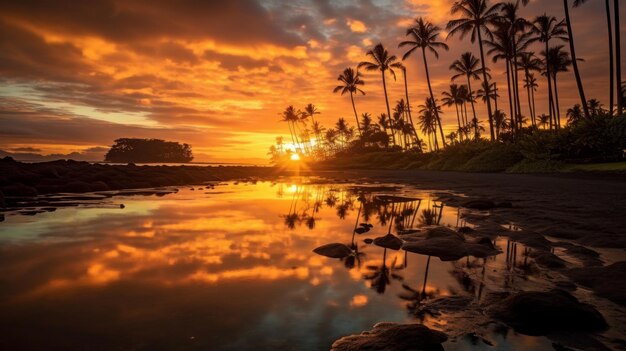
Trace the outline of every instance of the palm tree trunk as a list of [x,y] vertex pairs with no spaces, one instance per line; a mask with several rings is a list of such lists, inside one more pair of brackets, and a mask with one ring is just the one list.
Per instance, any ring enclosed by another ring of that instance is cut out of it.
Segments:
[[510,119],[511,128],[514,135],[515,133],[515,128],[516,124],[514,122],[514,116],[516,112],[515,110],[514,112],[513,99],[511,89],[511,76],[509,60],[507,58],[506,60],[506,69],[507,85],[507,89],[509,101]]
[[[609,50],[609,60],[610,68],[609,66],[610,74],[610,97],[609,112],[610,116],[613,116],[614,103],[615,93],[614,60],[613,47],[613,40],[611,20],[610,7],[609,0],[605,0],[605,7],[606,11],[608,32]],[[619,86],[618,89],[619,92]]]
[[[481,30],[477,30],[479,42],[479,47],[480,51],[482,68],[483,78],[485,86],[487,96],[489,96],[490,90],[490,86],[487,77],[484,52],[483,45]],[[493,116],[490,99],[487,99],[487,103],[489,122],[491,142],[495,140],[494,135],[493,120]]]
[[493,97],[495,104],[495,110],[498,111],[498,104],[497,87],[497,82],[494,82],[494,88]]
[[361,128],[355,104],[353,97],[353,92],[350,92],[350,96],[353,109],[356,121],[359,134],[359,136],[362,136]]
[[406,69],[403,69],[405,92],[407,107],[407,111],[412,130],[417,144],[420,151],[421,153],[422,151],[421,143],[413,122],[412,117],[409,99],[407,78]]
[[573,36],[570,19],[569,13],[568,0],[563,0],[567,28],[568,30],[570,52],[572,60],[572,64],[581,101],[585,115],[587,119],[589,116],[589,112],[586,98],[585,97],[584,89],[580,75],[576,55]]
[[427,60],[425,52],[425,48],[422,47],[422,51],[425,68],[426,73],[427,83],[435,114],[442,140],[443,147],[447,147],[445,140],[444,133],[443,135],[442,125],[438,110],[432,89],[429,74],[429,72]]
[[471,85],[470,75],[467,75],[467,81],[469,93],[470,101],[474,118],[477,118],[476,113],[474,102],[473,93]]
[[[552,128],[553,112],[553,104],[552,87],[551,74],[550,70],[550,66],[546,63],[546,75],[548,83],[549,95],[548,93],[549,106],[550,128],[551,130]],[[550,41],[546,40],[545,45],[546,61],[547,59],[548,52],[549,50],[549,42]]]
[[556,73],[553,78],[554,80],[555,100],[556,112],[557,112],[556,116],[557,116],[555,121],[556,123],[556,129],[560,129],[561,125],[560,112],[559,100],[558,95],[558,91]]
[[517,114],[518,130],[522,128],[522,117],[520,97],[519,86],[518,64],[517,61],[517,49],[515,39],[513,39],[513,58],[514,82],[514,90],[516,99],[517,109]]
[[614,23],[615,31],[615,40],[616,62],[617,88],[619,92],[617,102],[617,111],[620,116],[623,114],[623,109],[621,91],[622,84],[621,69],[621,41],[620,28],[619,5],[619,0],[614,0],[614,5],[615,25]]
[[525,80],[527,92],[528,101],[528,105],[530,113],[531,121],[533,127],[536,125],[534,113],[533,108],[531,101],[531,96],[529,82],[529,72],[526,68],[525,71]]
[[461,120],[460,119],[459,111],[457,102],[456,104],[455,102],[456,113],[458,125],[459,136],[462,142]]
[[[382,79],[384,91],[386,106],[388,114],[387,113],[387,117],[391,122],[391,116],[390,109],[387,92],[386,86],[385,73],[383,69],[382,74]],[[395,132],[394,134],[393,127],[390,126],[392,138],[393,140],[393,144],[396,145]]]
[[535,124],[537,124],[536,117],[536,107],[534,93],[534,88],[532,87],[531,86],[530,90],[532,97],[533,114],[535,115]]

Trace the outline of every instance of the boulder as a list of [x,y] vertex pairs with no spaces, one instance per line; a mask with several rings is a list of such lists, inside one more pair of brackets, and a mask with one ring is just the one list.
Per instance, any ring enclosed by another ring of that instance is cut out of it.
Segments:
[[606,298],[620,305],[626,306],[626,276],[626,261],[621,261],[605,267],[595,267],[577,268],[566,271],[565,274],[577,283],[590,288],[598,295]]
[[404,237],[406,241],[402,248],[407,251],[419,254],[438,257],[443,261],[454,261],[467,256],[472,256],[482,258],[499,254],[499,250],[495,248],[489,238],[481,238],[471,241],[466,241],[462,234],[456,232],[449,228],[443,227],[434,227],[427,230],[425,234]]
[[331,347],[331,351],[357,351],[361,350],[374,351],[404,351],[408,350],[417,351],[442,351],[444,350],[441,344],[447,340],[446,334],[431,329],[423,325],[417,324],[377,323],[372,330],[363,332],[358,335],[345,336],[333,343]]
[[489,310],[489,314],[511,326],[518,332],[529,335],[545,335],[555,332],[591,332],[604,330],[608,327],[605,319],[593,306],[579,302],[574,296],[563,290],[556,289],[546,292],[519,292],[495,303]]
[[398,250],[402,247],[403,243],[401,239],[396,236],[392,234],[387,234],[386,236],[380,237],[375,238],[373,241],[374,244],[381,247],[390,249],[394,250]]
[[332,244],[327,244],[314,249],[313,252],[326,257],[333,258],[344,258],[352,254],[352,251],[349,246],[341,243],[330,243]]

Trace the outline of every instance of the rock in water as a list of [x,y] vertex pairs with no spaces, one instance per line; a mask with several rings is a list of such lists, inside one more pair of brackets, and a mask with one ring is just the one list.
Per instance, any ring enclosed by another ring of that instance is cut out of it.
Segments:
[[492,316],[501,320],[512,327],[518,332],[529,335],[546,335],[550,333],[559,331],[566,332],[590,332],[603,330],[607,328],[606,320],[593,306],[579,302],[574,296],[563,290],[556,289],[548,292],[521,292],[511,296],[495,304],[489,311]]
[[340,243],[330,243],[332,244],[327,244],[319,247],[313,250],[313,252],[326,257],[335,258],[344,258],[352,254],[352,250],[347,245]]
[[496,205],[493,201],[489,200],[471,200],[462,204],[462,207],[471,209],[482,210],[488,210],[492,209],[496,207]]
[[403,243],[401,239],[396,236],[392,234],[387,234],[386,236],[380,237],[375,238],[373,242],[376,245],[381,247],[390,249],[395,250],[399,250],[402,246]]
[[605,267],[589,267],[572,269],[566,272],[569,277],[577,283],[592,288],[597,295],[604,297],[623,306],[626,306],[626,262],[622,261]]
[[363,332],[359,335],[346,336],[334,342],[330,351],[404,351],[408,350],[417,351],[442,351],[444,350],[441,344],[447,340],[446,334],[438,331],[432,330],[425,326],[420,324],[377,323],[372,330]]

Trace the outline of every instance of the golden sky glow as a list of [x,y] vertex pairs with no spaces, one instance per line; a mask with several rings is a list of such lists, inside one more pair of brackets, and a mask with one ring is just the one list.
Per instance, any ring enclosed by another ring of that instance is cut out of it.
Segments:
[[[330,127],[340,116],[355,124],[348,98],[332,93],[338,74],[347,66],[355,67],[369,47],[380,42],[399,57],[403,52],[396,46],[415,17],[425,16],[443,28],[449,18],[450,0],[293,1],[263,0],[207,1],[98,0],[82,3],[48,2],[37,0],[8,0],[0,4],[0,149],[10,152],[32,152],[44,154],[80,152],[98,159],[118,137],[154,137],[190,143],[198,161],[266,163],[266,150],[278,135],[288,136],[287,126],[279,122],[279,114],[288,104],[300,107],[313,102],[322,113],[318,120]],[[608,81],[605,32],[594,30],[605,26],[602,2],[590,2],[572,12],[578,55],[586,60],[580,66],[588,96],[607,103]],[[448,43],[452,49],[438,60],[429,56],[433,87],[438,97],[450,83],[449,64],[468,49],[477,54],[476,45],[453,38]],[[357,110],[377,115],[385,109],[379,75],[365,74],[367,96],[356,98]],[[423,102],[427,94],[422,63],[416,56],[407,61],[411,103],[415,107]],[[534,0],[521,12],[529,18],[546,13],[562,18],[562,3],[550,0]],[[559,82],[562,107],[567,108],[576,102],[575,83],[570,73],[564,73]],[[403,82],[388,79],[391,103],[403,97]],[[444,109],[444,127],[452,131],[456,118],[452,109]],[[539,77],[538,110],[545,113],[544,82]],[[502,64],[488,62],[503,87]],[[526,97],[522,91],[522,110],[526,109]],[[484,108],[479,105],[478,112],[484,114]]]

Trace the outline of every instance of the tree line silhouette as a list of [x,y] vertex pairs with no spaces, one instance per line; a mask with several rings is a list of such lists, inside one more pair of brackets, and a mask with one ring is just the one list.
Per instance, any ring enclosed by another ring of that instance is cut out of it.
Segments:
[[[450,14],[456,17],[446,24],[447,38],[441,38],[442,28],[420,16],[406,31],[407,40],[400,42],[397,46],[406,50],[400,59],[390,53],[381,42],[366,52],[367,60],[357,64],[356,69],[348,66],[336,79],[340,82],[332,92],[350,96],[356,127],[350,127],[344,118],[340,118],[332,128],[325,129],[313,116],[320,113],[314,105],[308,104],[302,111],[292,106],[286,107],[281,119],[289,125],[291,144],[288,148],[280,136],[270,150],[269,155],[275,161],[285,154],[298,153],[317,158],[329,157],[351,146],[400,149],[422,152],[426,150],[436,151],[455,143],[480,139],[486,130],[490,141],[516,141],[524,134],[537,133],[541,129],[557,132],[562,128],[562,109],[560,105],[558,83],[562,73],[573,70],[580,102],[566,111],[567,125],[574,125],[582,121],[602,117],[622,116],[626,92],[626,86],[621,79],[621,66],[619,0],[605,0],[609,47],[609,106],[605,109],[597,99],[587,100],[577,58],[569,10],[583,5],[587,0],[563,1],[564,20],[544,13],[530,20],[520,16],[520,8],[529,4],[529,0],[491,3],[487,0],[459,0],[452,5]],[[429,58],[440,59],[440,52],[450,50],[446,41],[456,37],[462,40],[468,36],[479,52],[479,58],[471,52],[465,52],[449,66],[452,83],[447,91],[441,92],[441,101],[433,90],[430,77]],[[362,71],[379,72],[384,95],[386,112],[380,113],[375,122],[369,112],[358,114],[355,96],[365,95]],[[409,101],[406,60],[414,56],[423,64],[429,97],[418,108],[419,115],[413,120],[413,109]],[[396,71],[401,71],[404,80],[405,96],[392,105],[387,92],[387,78],[396,79]],[[442,106],[455,107],[457,129],[444,135],[441,116]],[[500,88],[492,78],[488,57],[493,65],[503,63],[506,74],[506,87]],[[542,79],[548,98],[548,112],[541,114],[537,112],[535,97]],[[502,88],[507,92],[508,112],[498,106]],[[483,119],[477,114],[476,107],[480,102],[486,105],[487,115]],[[522,108],[522,89],[526,90],[527,107]],[[474,90],[473,83],[480,80],[479,90]],[[426,136],[426,142],[419,137],[418,129]],[[611,4],[615,20],[611,22]]]

